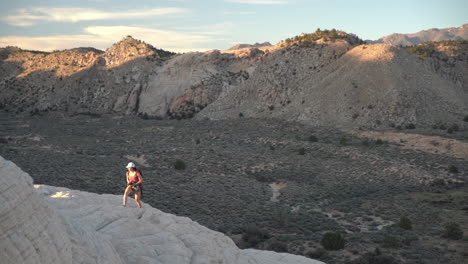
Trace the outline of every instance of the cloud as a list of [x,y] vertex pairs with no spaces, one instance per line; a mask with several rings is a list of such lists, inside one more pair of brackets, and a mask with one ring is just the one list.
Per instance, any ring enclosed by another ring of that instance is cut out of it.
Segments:
[[13,14],[2,17],[1,20],[11,25],[18,26],[30,26],[44,21],[53,22],[73,22],[86,21],[105,20],[124,19],[139,18],[157,16],[187,12],[187,9],[179,8],[156,8],[144,10],[137,10],[121,12],[113,12],[105,11],[89,8],[32,8],[28,9],[17,9]]
[[254,15],[257,13],[254,11],[248,11],[234,12],[226,11],[228,12],[224,12],[223,14],[228,15]]
[[287,4],[288,2],[289,1],[281,0],[224,0],[227,2],[237,3],[248,4],[253,4],[270,5]]
[[212,49],[211,45],[217,41],[223,41],[218,36],[198,33],[188,33],[175,31],[152,29],[154,28],[122,26],[93,26],[84,28],[84,32],[80,34],[70,35],[45,36],[41,37],[11,36],[0,37],[0,47],[9,46],[17,46],[24,49],[48,51],[59,50],[80,47],[93,47],[104,50],[120,40],[125,36],[130,35],[153,45],[158,48],[162,48],[166,50],[178,52],[197,51],[204,51]]

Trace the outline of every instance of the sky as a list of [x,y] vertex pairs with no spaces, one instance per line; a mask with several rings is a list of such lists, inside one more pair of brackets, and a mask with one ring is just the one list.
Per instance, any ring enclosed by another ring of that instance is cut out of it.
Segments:
[[455,27],[468,23],[468,0],[274,0],[107,0],[8,0],[0,5],[0,47],[11,45],[25,49],[49,51],[80,47],[93,47],[104,50],[129,35],[163,49],[176,52],[203,51],[213,49],[226,49],[238,43],[270,42],[274,44],[280,41],[300,34],[313,32],[317,29],[336,29],[356,34],[361,38],[374,40],[393,33],[413,33],[425,29]]

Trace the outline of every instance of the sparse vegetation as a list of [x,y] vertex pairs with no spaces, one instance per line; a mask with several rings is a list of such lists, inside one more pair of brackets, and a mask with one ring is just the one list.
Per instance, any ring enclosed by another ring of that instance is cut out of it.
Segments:
[[401,217],[399,222],[398,224],[400,228],[407,230],[411,230],[412,228],[412,223],[410,219],[408,217],[404,216],[402,217]]
[[330,30],[324,30],[318,29],[313,33],[305,34],[305,33],[285,40],[282,45],[284,46],[301,45],[315,45],[316,41],[322,39],[325,41],[335,41],[339,39],[345,40],[352,44],[362,44],[365,42],[355,35],[334,29]]
[[318,142],[318,138],[314,135],[312,135],[308,137],[308,141],[311,142]]
[[443,237],[448,238],[454,240],[461,240],[463,237],[463,232],[459,224],[452,222],[447,224],[446,223],[445,230]]
[[302,148],[299,148],[297,152],[298,152],[299,155],[305,155],[306,151],[305,148],[301,147]]
[[412,123],[410,123],[406,125],[405,128],[408,129],[415,129],[416,127],[416,125]]
[[401,246],[401,241],[399,237],[395,236],[392,236],[388,235],[384,237],[383,242],[383,246],[389,248],[397,248]]
[[463,119],[464,122],[468,122],[468,115],[466,115]]
[[179,170],[184,170],[186,169],[186,165],[185,162],[179,159],[177,159],[174,163],[174,169]]
[[323,237],[321,241],[321,245],[327,250],[339,250],[344,248],[345,242],[344,238],[343,237],[340,233],[332,232],[328,232],[324,234]]
[[347,145],[348,143],[348,139],[344,136],[343,135],[340,139],[339,143],[342,145]]
[[457,167],[453,165],[450,165],[448,168],[449,173],[451,173],[455,174],[459,172]]
[[254,247],[260,243],[270,238],[270,236],[267,232],[260,229],[255,225],[250,224],[245,227],[244,228],[242,236],[242,240],[244,241],[245,245],[245,247]]

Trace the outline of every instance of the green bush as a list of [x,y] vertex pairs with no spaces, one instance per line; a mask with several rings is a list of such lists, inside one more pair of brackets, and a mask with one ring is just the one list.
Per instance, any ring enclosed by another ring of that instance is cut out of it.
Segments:
[[459,172],[457,167],[453,165],[450,165],[448,168],[449,173],[457,173]]
[[338,142],[342,145],[347,145],[348,141],[346,137],[344,136],[343,135],[340,139],[340,142]]
[[318,142],[318,138],[316,136],[312,135],[308,137],[308,141],[311,142]]
[[415,129],[416,128],[415,124],[411,123],[408,124],[404,127],[407,129]]
[[272,220],[275,225],[279,227],[286,227],[289,221],[289,211],[287,208],[283,207],[277,207],[272,213]]
[[305,148],[302,147],[298,149],[298,154],[301,155],[305,155],[306,151]]
[[384,141],[380,139],[377,139],[375,142],[376,145],[383,145],[384,143]]
[[327,253],[328,252],[321,248],[313,250],[310,250],[305,253],[305,257],[306,256],[313,259],[319,259],[327,254]]
[[242,236],[242,239],[245,243],[246,247],[254,247],[260,243],[268,239],[270,236],[267,232],[260,229],[257,226],[253,225],[247,225],[244,229]]
[[321,241],[321,244],[325,249],[330,250],[338,250],[343,249],[345,244],[345,240],[344,239],[340,233],[332,232],[328,232],[326,233],[325,233]]
[[244,114],[243,113],[239,113],[239,117],[244,117]]
[[410,219],[408,217],[404,216],[400,218],[399,224],[398,224],[400,228],[407,230],[411,230],[412,228],[412,223]]
[[455,240],[461,240],[463,237],[463,232],[461,229],[459,224],[452,222],[447,224],[446,224],[445,228],[444,237]]
[[288,248],[286,244],[283,242],[279,241],[275,239],[273,239],[268,243],[267,248],[267,250],[269,250],[277,252],[288,252]]
[[458,124],[452,124],[450,127],[452,130],[456,132],[459,131],[459,127]]
[[175,161],[174,165],[174,169],[178,170],[182,170],[186,169],[186,165],[184,161],[178,159],[178,160]]
[[397,248],[401,246],[401,242],[399,237],[393,236],[385,236],[383,242],[383,246],[389,248]]
[[468,115],[466,115],[463,119],[464,122],[468,122]]
[[361,143],[362,143],[363,146],[369,146],[370,144],[369,140],[367,139],[363,139]]

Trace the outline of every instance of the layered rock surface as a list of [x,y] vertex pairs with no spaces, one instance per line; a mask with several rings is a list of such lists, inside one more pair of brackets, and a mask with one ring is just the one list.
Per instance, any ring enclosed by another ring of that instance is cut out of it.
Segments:
[[145,204],[142,210],[131,204],[125,208],[121,206],[121,197],[114,195],[103,195],[43,185],[33,186],[31,178],[14,164],[0,157],[0,178],[2,189],[1,193],[0,254],[3,263],[176,263],[205,264],[209,263],[244,264],[283,264],[288,263],[311,264],[320,262],[294,255],[249,249],[243,250],[238,249],[231,239],[218,232],[210,230],[187,218],[164,213]]

